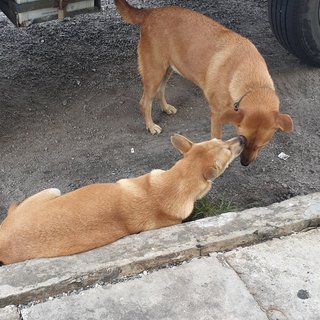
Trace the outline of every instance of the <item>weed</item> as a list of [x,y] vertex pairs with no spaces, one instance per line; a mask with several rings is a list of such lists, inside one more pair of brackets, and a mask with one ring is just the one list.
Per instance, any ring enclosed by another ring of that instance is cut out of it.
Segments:
[[195,204],[194,209],[190,217],[186,220],[191,221],[212,216],[220,215],[220,214],[231,211],[235,211],[237,208],[233,202],[232,200],[226,200],[225,198],[221,198],[221,199],[215,202],[213,202],[207,197],[205,197],[200,200],[198,200]]

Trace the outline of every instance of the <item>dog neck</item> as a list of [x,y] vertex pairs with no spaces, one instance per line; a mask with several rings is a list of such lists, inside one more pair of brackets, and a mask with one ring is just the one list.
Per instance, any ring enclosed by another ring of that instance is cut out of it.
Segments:
[[265,90],[270,90],[274,92],[274,89],[269,86],[262,86],[260,87],[256,87],[249,90],[244,93],[239,99],[235,101],[233,105],[234,111],[238,111],[239,110],[241,101],[246,97],[251,94],[258,91]]
[[155,170],[151,172],[151,183],[155,188],[159,187],[159,200],[166,206],[165,210],[167,214],[183,220],[187,218],[191,214],[196,200],[200,199],[208,193],[212,186],[212,182],[204,179],[201,168],[198,164],[192,163],[186,159],[181,159],[170,169],[166,171]]

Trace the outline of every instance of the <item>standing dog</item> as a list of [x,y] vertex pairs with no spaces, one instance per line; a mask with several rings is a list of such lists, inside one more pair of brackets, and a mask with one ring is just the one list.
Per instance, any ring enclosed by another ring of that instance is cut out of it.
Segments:
[[115,183],[90,185],[61,196],[59,189],[47,189],[28,198],[19,205],[14,205],[10,207],[6,218],[0,227],[0,261],[4,264],[8,264],[39,257],[49,257],[70,255],[102,246],[130,234],[180,223],[191,214],[195,201],[203,197],[211,188],[212,180],[221,175],[235,157],[240,154],[245,143],[245,137],[234,138],[225,142],[215,139],[195,144],[184,137],[179,135],[174,135],[171,139],[172,143],[184,156],[169,171],[153,170],[152,172],[136,178],[119,180]]
[[118,11],[126,22],[140,25],[140,31],[141,35],[138,47],[138,62],[143,84],[143,95],[140,101],[140,105],[147,128],[152,134],[161,133],[161,127],[153,122],[151,113],[153,98],[157,97],[163,111],[170,115],[176,113],[176,108],[166,102],[165,95],[165,86],[173,70],[193,82],[201,88],[210,105],[211,115],[211,136],[221,139],[222,122],[234,124],[239,134],[246,137],[247,144],[241,156],[241,164],[247,165],[256,158],[258,153],[270,140],[277,129],[287,132],[291,131],[293,126],[292,120],[289,115],[279,113],[279,100],[275,92],[274,85],[267,68],[265,61],[256,48],[249,40],[226,28],[205,16],[187,9],[175,7],[168,7],[153,9],[138,9],[131,6],[124,0],[115,0]]

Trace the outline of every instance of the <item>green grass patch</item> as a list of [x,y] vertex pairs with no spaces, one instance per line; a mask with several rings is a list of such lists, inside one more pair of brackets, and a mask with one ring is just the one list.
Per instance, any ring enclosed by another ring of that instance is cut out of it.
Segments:
[[196,202],[193,211],[187,221],[191,221],[207,217],[219,215],[223,213],[232,211],[236,211],[237,209],[236,205],[233,202],[233,200],[228,200],[224,198],[222,198],[214,202],[207,197],[205,197]]

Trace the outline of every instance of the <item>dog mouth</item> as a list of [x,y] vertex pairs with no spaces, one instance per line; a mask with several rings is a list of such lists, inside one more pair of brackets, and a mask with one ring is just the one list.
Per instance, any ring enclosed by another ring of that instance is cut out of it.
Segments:
[[245,137],[240,135],[240,136],[235,137],[227,141],[229,145],[228,147],[231,152],[231,156],[228,162],[229,165],[236,157],[237,157],[242,154],[243,151],[246,145],[247,140],[246,139]]
[[249,159],[248,158],[245,153],[245,148],[247,145],[247,140],[245,136],[240,135],[239,137],[240,141],[240,145],[242,148],[240,156],[240,159],[241,165],[246,166],[247,166],[253,161]]
[[240,154],[240,162],[243,166],[247,167],[252,161],[253,160],[250,160],[246,154],[246,147],[248,142],[246,137],[240,135],[238,137],[240,144],[241,150],[239,154]]
[[240,159],[241,165],[246,166],[247,166],[252,162],[249,160],[241,154]]
[[255,157],[249,152],[248,151],[245,147],[240,155],[240,159],[241,165],[246,166],[248,166],[254,159],[255,161]]

